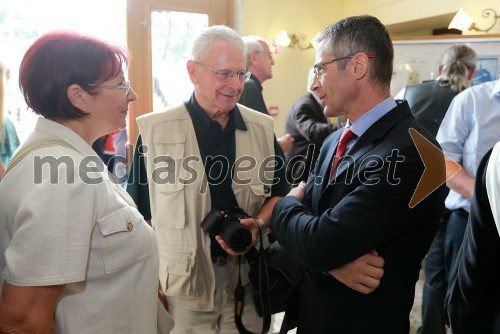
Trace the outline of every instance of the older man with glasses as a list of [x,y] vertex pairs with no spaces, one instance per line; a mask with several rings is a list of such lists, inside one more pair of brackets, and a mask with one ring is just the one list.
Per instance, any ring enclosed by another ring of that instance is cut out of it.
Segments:
[[[248,266],[244,258],[239,266],[238,255],[244,254],[256,239],[258,229],[269,225],[274,203],[289,191],[284,172],[284,157],[275,155],[280,151],[273,130],[273,122],[270,117],[238,104],[247,74],[245,62],[245,47],[242,39],[234,30],[223,26],[213,26],[203,31],[194,41],[191,58],[187,63],[187,69],[195,90],[188,102],[168,108],[165,112],[148,114],[138,118],[140,133],[127,189],[138,204],[138,208],[147,220],[152,219],[160,244],[160,283],[169,309],[175,321],[174,333],[237,333],[234,318],[234,292],[240,272],[247,299],[243,314],[243,325],[255,332],[262,332],[262,320],[257,314],[253,305],[248,277]],[[222,217],[209,215],[214,212],[227,211],[240,206],[250,217],[239,221],[250,233],[252,241],[242,249],[230,248],[217,232],[200,223],[207,217]],[[278,161],[275,168],[272,163],[269,159]]]

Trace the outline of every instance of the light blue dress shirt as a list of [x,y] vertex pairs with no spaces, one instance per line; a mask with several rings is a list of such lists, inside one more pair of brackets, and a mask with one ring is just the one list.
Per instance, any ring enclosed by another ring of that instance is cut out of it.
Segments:
[[[436,137],[442,148],[444,153],[461,165],[470,176],[475,177],[478,166],[483,157],[500,139],[500,80],[480,84],[467,89],[456,96],[451,103]],[[469,212],[471,201],[451,189],[445,203],[446,208],[452,210],[462,208]]]
[[397,104],[392,96],[391,96],[386,99],[364,114],[360,117],[352,124],[349,119],[345,125],[357,136],[347,144],[346,149],[346,155],[349,150],[363,133],[377,121],[381,118],[391,110],[395,108]]

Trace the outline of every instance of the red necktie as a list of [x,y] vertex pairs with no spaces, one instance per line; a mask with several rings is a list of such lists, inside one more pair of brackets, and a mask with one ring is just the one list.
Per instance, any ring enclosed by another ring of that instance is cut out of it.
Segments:
[[340,162],[340,161],[344,154],[348,143],[352,139],[356,136],[350,129],[351,128],[345,128],[340,138],[335,154],[332,164],[332,166],[330,174],[330,180],[334,175],[334,173],[338,166]]

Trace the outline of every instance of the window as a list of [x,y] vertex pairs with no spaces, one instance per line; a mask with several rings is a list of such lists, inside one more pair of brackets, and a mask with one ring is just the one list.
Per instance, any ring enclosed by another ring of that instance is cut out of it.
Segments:
[[36,114],[28,110],[18,86],[18,72],[20,63],[28,47],[39,37],[47,32],[55,30],[70,30],[94,36],[126,47],[126,0],[87,0],[83,7],[73,1],[61,0],[25,0],[21,1],[0,1],[0,39],[1,61],[7,64],[10,69],[10,79],[8,83],[7,103],[8,115],[14,123],[21,142],[36,124]]
[[200,30],[208,26],[208,15],[196,13],[167,11],[152,11],[151,16],[152,55],[153,91],[153,111],[161,111],[168,105],[176,104],[188,99],[194,89],[187,72],[186,64],[191,52],[191,45],[193,40]]
[[140,99],[130,106],[129,141],[134,143],[138,133],[135,118],[145,113],[164,107],[165,102],[169,104],[181,101],[188,97],[192,90],[185,64],[190,51],[190,38],[202,27],[214,24],[226,24],[231,26],[232,0],[189,0],[133,0],[87,0],[83,6],[74,1],[62,0],[23,0],[21,1],[0,1],[0,50],[9,50],[8,54],[3,51],[0,56],[11,68],[11,78],[9,88],[8,105],[11,117],[22,141],[35,124],[36,115],[27,109],[18,87],[18,68],[25,51],[33,41],[48,31],[67,29],[94,36],[127,47],[132,53],[132,62],[129,68],[129,77],[132,86]]

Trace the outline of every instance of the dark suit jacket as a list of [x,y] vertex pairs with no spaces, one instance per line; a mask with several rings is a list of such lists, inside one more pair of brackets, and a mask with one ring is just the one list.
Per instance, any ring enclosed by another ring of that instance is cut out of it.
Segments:
[[252,74],[249,79],[245,80],[244,89],[239,101],[239,103],[247,107],[258,111],[267,115],[268,115],[268,111],[262,93],[263,89],[262,85],[258,79]]
[[[409,134],[409,128],[414,128],[439,148],[438,143],[412,116],[406,101],[398,101],[398,106],[389,112],[376,122],[357,140],[339,166],[337,177],[330,183],[328,178],[334,150],[340,138],[341,130],[334,132],[323,144],[317,163],[309,180],[303,204],[290,195],[277,202],[273,212],[272,229],[275,236],[286,248],[291,250],[308,269],[309,277],[305,280],[298,326],[298,333],[323,333],[348,334],[367,333],[400,334],[409,332],[409,315],[414,299],[414,291],[422,261],[432,241],[444,206],[445,186],[441,186],[413,208],[408,206],[425,167]],[[385,259],[384,274],[380,285],[373,293],[365,295],[351,289],[330,276],[322,273],[350,262],[373,249]],[[444,180],[445,174],[444,161],[440,155],[429,167]],[[346,160],[351,161],[348,169]]]
[[484,334],[500,333],[500,286],[498,282],[500,275],[500,240],[491,209],[486,188],[485,175],[491,153],[491,149],[483,158],[478,168],[475,185],[474,196],[472,200],[469,221],[460,250],[458,254],[456,264],[451,275],[451,282],[446,297],[447,313],[453,334],[479,333]]
[[286,114],[285,133],[289,133],[295,139],[291,150],[285,153],[287,164],[287,169],[286,173],[288,182],[295,185],[303,181],[307,181],[311,168],[315,162],[322,144],[325,139],[335,130],[339,128],[339,124],[330,124],[323,112],[323,108],[314,97],[312,93],[308,92],[295,101]]

